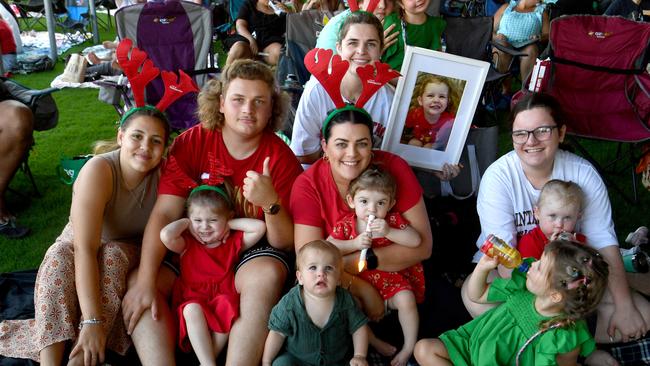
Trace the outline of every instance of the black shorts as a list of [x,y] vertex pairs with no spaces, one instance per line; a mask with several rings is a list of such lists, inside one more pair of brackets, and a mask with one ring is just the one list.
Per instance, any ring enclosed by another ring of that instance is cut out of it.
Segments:
[[[273,43],[278,43],[284,46],[285,39],[283,36],[279,36],[269,35],[271,36],[258,35],[256,38],[256,42],[258,46],[258,51],[263,51],[267,47]],[[226,50],[229,50],[235,43],[240,42],[244,42],[249,44],[248,39],[238,33],[233,35],[229,36],[223,41],[223,45]]]
[[240,259],[235,268],[235,274],[242,265],[255,258],[260,257],[271,257],[276,259],[281,262],[290,274],[295,260],[293,253],[287,253],[276,248],[270,245],[264,237],[263,239],[254,246],[245,251],[240,255]]

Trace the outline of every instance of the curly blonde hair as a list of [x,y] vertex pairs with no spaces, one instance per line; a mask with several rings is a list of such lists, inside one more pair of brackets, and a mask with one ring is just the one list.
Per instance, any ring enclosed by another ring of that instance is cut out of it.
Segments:
[[220,99],[222,95],[225,95],[231,82],[237,78],[245,80],[260,80],[266,83],[271,91],[272,113],[270,120],[266,127],[270,131],[274,132],[280,128],[287,114],[289,100],[288,95],[277,87],[273,73],[269,67],[262,63],[257,61],[243,59],[235,61],[224,69],[219,80],[214,79],[207,82],[202,89],[198,97],[198,116],[203,127],[210,130],[223,128],[225,120],[224,114],[220,112]]
[[417,98],[423,95],[428,84],[433,83],[446,85],[449,91],[448,100],[448,105],[446,111],[456,116],[462,92],[465,86],[465,81],[441,76],[427,73],[422,73],[417,77],[415,86],[409,107],[409,111],[411,109],[420,107]]

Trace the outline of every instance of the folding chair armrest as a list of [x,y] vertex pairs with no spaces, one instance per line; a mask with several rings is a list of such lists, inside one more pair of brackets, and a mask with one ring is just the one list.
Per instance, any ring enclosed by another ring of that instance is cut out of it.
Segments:
[[528,56],[528,54],[503,45],[497,42],[490,42],[490,44],[499,50],[506,53],[516,57],[519,56]]

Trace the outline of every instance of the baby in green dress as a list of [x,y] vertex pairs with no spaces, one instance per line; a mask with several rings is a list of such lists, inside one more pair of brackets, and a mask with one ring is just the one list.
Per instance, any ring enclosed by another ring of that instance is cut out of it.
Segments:
[[511,279],[496,278],[492,284],[487,283],[488,273],[497,267],[497,260],[484,255],[468,279],[469,296],[473,301],[481,303],[498,302],[504,303],[459,328],[445,332],[437,339],[423,339],[416,344],[415,357],[421,366],[444,365],[537,365],[575,365],[579,354],[585,357],[595,350],[595,343],[587,328],[584,317],[595,310],[602,297],[607,285],[608,265],[596,250],[574,242],[555,240],[547,245],[540,260],[531,263],[532,259],[526,259],[530,266],[527,273],[517,269],[513,271]]
[[[296,274],[299,284],[289,291],[272,310],[269,321],[269,332],[265,345],[261,366],[318,365],[341,366],[367,366],[366,356],[368,344],[369,329],[367,325],[368,319],[356,305],[350,293],[338,285],[343,265],[341,253],[336,246],[324,240],[316,240],[306,244],[298,250],[296,262],[297,268]],[[284,351],[277,357],[284,345]]]

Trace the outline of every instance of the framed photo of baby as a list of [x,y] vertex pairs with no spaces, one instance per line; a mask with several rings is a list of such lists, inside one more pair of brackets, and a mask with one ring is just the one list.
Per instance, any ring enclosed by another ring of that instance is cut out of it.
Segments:
[[481,93],[489,67],[487,62],[480,61],[449,54],[416,47],[407,46],[403,64],[388,122],[381,148],[399,155],[408,161],[410,165],[431,170],[440,170],[445,163],[458,164]]

